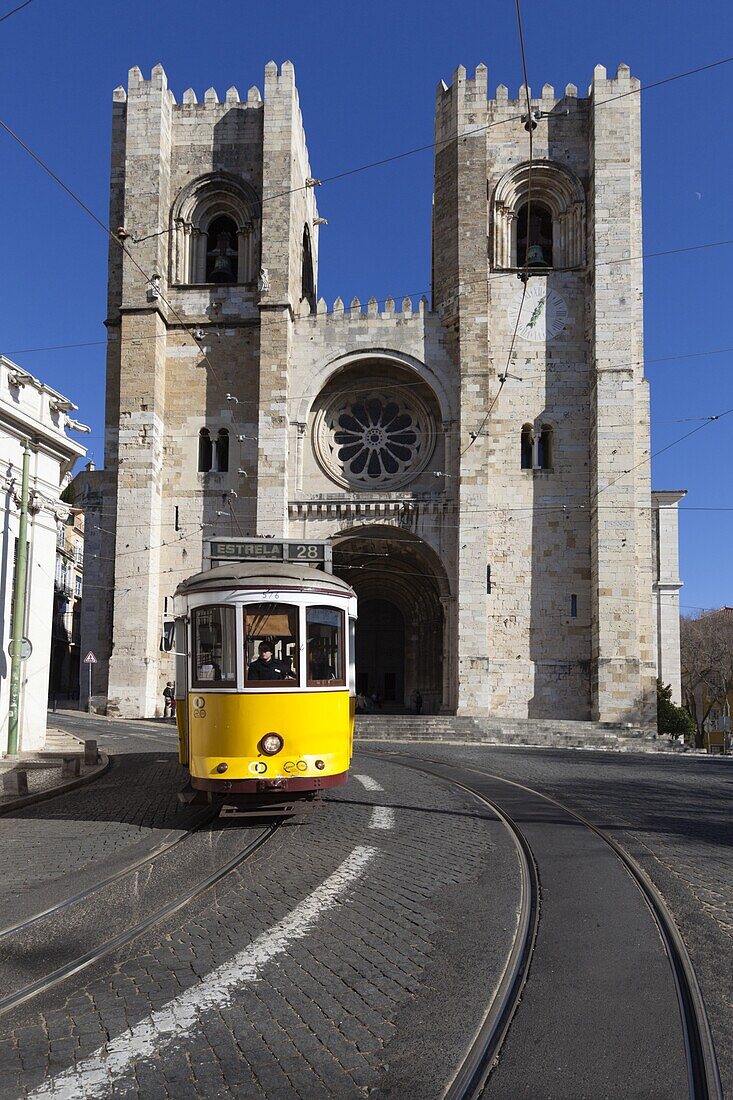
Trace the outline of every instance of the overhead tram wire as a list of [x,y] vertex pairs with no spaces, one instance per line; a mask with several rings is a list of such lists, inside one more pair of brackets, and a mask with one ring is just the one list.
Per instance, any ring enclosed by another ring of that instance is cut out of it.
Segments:
[[[124,241],[107,226],[87,205],[4,120],[0,119],[0,126],[67,194],[122,250],[145,279],[146,285],[153,287],[153,280],[125,246]],[[600,101],[597,106],[634,94],[725,65],[733,62],[732,56],[680,73]],[[520,5],[519,0],[515,0],[522,57],[530,149],[530,160],[528,178],[528,205],[531,204],[532,132],[531,104],[527,73]],[[322,179],[319,183],[328,182],[396,160],[428,148],[434,148],[458,138],[458,132],[451,137],[368,164]],[[158,295],[199,350],[204,361],[224,392],[224,384],[214,366],[191,329],[160,289],[156,287]],[[496,395],[477,433],[473,434],[463,453],[475,442],[489,418],[504,385],[511,360],[511,349],[508,364]],[[498,125],[521,119],[522,115],[513,117],[465,131],[463,138]],[[264,196],[260,202],[270,201],[304,189],[299,187],[270,196]],[[511,345],[513,349],[526,291],[526,279]]]
[[155,272],[148,274],[127,248],[118,233],[114,233],[78,195],[53,170],[20,136],[11,129],[7,123],[0,119],[0,126],[43,170],[99,227],[117,246],[144,278],[145,286],[149,286],[173,314],[182,330],[195,345],[201,357],[208,366],[211,376],[219,386],[221,395],[228,402],[239,406],[239,399],[231,394],[221,376],[198,340],[192,326],[188,324],[154,281]]
[[523,270],[520,276],[523,286],[504,371],[499,376],[499,386],[478,429],[470,433],[469,441],[459,454],[462,458],[480,436],[490,417],[508,378],[522,312],[526,296],[529,276],[528,272],[529,262],[532,189],[533,154],[533,124],[531,104],[521,12],[520,0],[515,0],[515,4],[527,111],[526,120],[529,142],[529,153],[527,181],[526,224],[525,252]]
[[24,2],[2,15],[0,15],[0,24],[15,14],[21,11],[30,5],[34,0],[24,0]]
[[[722,240],[658,251],[641,253],[635,256],[618,258],[599,262],[596,266],[607,266],[733,245],[733,239]],[[39,353],[62,350],[72,350],[96,346],[103,347],[108,346],[109,340],[98,340],[15,349],[6,352],[7,356]],[[673,356],[647,358],[637,363],[654,363],[729,352],[733,352],[733,347],[724,348]],[[396,301],[406,298],[427,297],[427,292],[424,288],[417,291],[390,293],[376,300],[378,305],[389,300]],[[173,325],[164,334],[137,337],[133,340],[123,340],[118,343],[120,347],[149,340],[170,339],[178,331]],[[515,275],[515,270],[509,271],[494,271],[488,277],[488,281]],[[326,316],[333,316],[338,313],[344,314],[351,311],[351,305],[344,302],[339,309],[331,309]],[[262,328],[268,324],[266,318],[253,318]],[[207,336],[217,334],[213,322],[208,322],[213,326],[207,331]],[[471,288],[479,283],[468,282],[461,285],[465,288]],[[487,281],[485,275],[481,282]],[[360,304],[368,305],[368,301]]]
[[[679,355],[653,357],[633,361],[632,366],[644,366],[723,354],[733,354],[733,346],[686,353]],[[425,386],[424,379],[412,382],[407,381],[382,385],[379,389],[397,392]],[[288,397],[288,404],[294,404],[303,400],[317,397],[323,390],[322,389],[305,392],[296,397]],[[346,389],[331,391],[330,396],[351,396],[362,387],[353,385]],[[240,398],[238,404],[258,406],[260,402],[255,398]],[[655,421],[655,423],[670,423],[683,422],[689,417],[665,421]],[[57,349],[53,347],[26,350],[43,352]],[[23,353],[20,349],[6,353],[10,357]],[[161,336],[143,337],[139,339],[154,339],[165,338],[168,334]],[[368,382],[363,382],[363,388],[365,393],[371,388]],[[63,345],[63,347],[91,346],[88,343],[78,345]],[[104,345],[107,341],[99,341],[99,345]],[[192,433],[190,438],[194,438],[196,433]],[[451,433],[459,429],[450,429]]]
[[145,279],[145,285],[155,290],[158,296],[178,321],[182,329],[191,339],[198,348],[204,361],[208,364],[212,375],[222,388],[223,394],[225,390],[223,381],[193,333],[192,329],[153,281],[155,272],[149,275],[126,247],[124,241],[107,226],[91,209],[54,171],[7,123],[0,119],[0,126],[64,191],[103,231],[122,251]]
[[[579,510],[587,511],[587,505],[541,504],[520,506],[504,505],[491,505],[489,510],[496,511],[533,514],[537,512],[559,511],[569,514]],[[733,506],[708,506],[680,505],[678,512],[733,512]],[[114,535],[118,530],[136,529],[144,525],[139,523],[118,524],[116,529],[106,528],[94,523],[92,529]],[[172,520],[161,520],[143,526],[149,527],[161,527],[170,525]],[[634,505],[626,509],[644,512],[650,511],[650,505]],[[598,510],[618,511],[617,505],[598,505]],[[198,528],[205,527],[215,527],[218,525],[209,521],[202,525],[197,520],[194,525]],[[178,535],[175,540],[167,543],[168,546],[175,546],[182,539]],[[419,500],[412,501],[405,497],[407,503],[421,504],[427,502]],[[470,515],[473,509],[466,509],[465,513]],[[379,538],[372,538],[372,541],[379,541]],[[481,513],[487,509],[480,509]]]
[[[449,137],[405,150],[392,155],[321,178],[313,182],[318,186],[343,179],[355,174],[393,163],[428,150],[437,150],[449,144],[459,136],[457,131]],[[733,63],[733,55],[649,83],[600,101],[594,106],[599,107],[626,97],[637,94]],[[523,115],[516,115],[479,126],[464,132],[461,136],[465,138],[492,128],[515,121],[521,121]],[[260,204],[288,196],[308,189],[315,185],[310,183],[269,195],[264,196],[259,200]],[[131,237],[137,244],[157,236],[166,235],[172,233],[172,226],[137,238]],[[26,0],[26,3],[8,13],[4,19],[33,1]],[[12,134],[7,124],[0,120],[0,125]]]
[[[459,136],[464,138],[515,121],[521,121],[523,115],[516,115],[473,128],[459,135],[457,131],[446,138],[408,149],[389,156],[324,177],[310,183],[262,197],[258,200],[260,205],[308,189],[314,185],[318,186],[397,161],[424,151],[437,149],[450,143]],[[733,63],[733,55],[668,76],[600,101],[594,106],[599,107],[631,95],[637,94]],[[124,248],[123,243],[43,161],[12,129],[4,120],[0,119],[0,127],[34,159],[100,227]],[[139,243],[152,237],[168,234],[173,230],[169,227],[138,238],[130,237]],[[30,4],[32,0],[26,1],[0,18],[0,23]],[[525,86],[527,93],[529,89],[526,74],[526,66],[523,65]],[[521,37],[521,14],[518,10]],[[519,43],[523,51],[523,37]],[[519,0],[515,1],[519,10]]]
[[[458,131],[441,140],[427,143],[318,179],[315,183],[319,186],[336,181],[376,168],[388,165],[429,150],[437,150],[449,144],[459,136],[465,138],[514,121],[521,121],[523,115],[515,115],[470,129],[459,135]],[[644,92],[705,72],[733,63],[733,55],[649,83],[600,101],[594,105],[599,107],[626,97]],[[309,189],[313,184],[306,184],[263,197],[260,202],[273,201]],[[150,234],[139,240],[146,240],[153,236],[164,235],[173,231],[170,227]]]
[[622,479],[652,460],[710,425],[724,418],[733,413],[733,407],[722,413],[706,417],[703,423],[661,448],[647,456],[628,470],[624,471],[610,482],[600,488],[591,499],[592,502],[602,493],[616,484]]
[[[629,475],[637,468],[692,436],[710,424],[716,422],[733,413],[733,406],[722,413],[710,416],[707,421],[650,455],[635,466],[624,472],[613,482],[602,488],[594,495],[583,499],[583,503],[561,504],[550,506],[539,506],[545,510],[556,510],[566,513],[574,511],[585,510],[594,504],[600,494],[623,477]],[[146,546],[144,550],[153,550],[165,547],[172,547],[203,531],[204,527],[217,525],[198,523],[198,529],[171,541],[165,540],[154,546]],[[442,521],[435,521],[443,528],[454,528],[480,530],[489,528],[491,524],[447,524]],[[393,539],[364,535],[371,542],[385,542],[392,543]],[[137,550],[122,551],[117,557],[127,556],[141,552]],[[519,509],[496,506],[497,511],[519,511]],[[177,572],[186,571],[187,566],[180,569],[169,569],[162,572]],[[702,509],[684,508],[683,511],[691,510],[707,510],[722,511],[726,509]],[[134,574],[120,579],[133,579],[140,574]],[[538,507],[534,506],[526,511],[536,511]],[[634,510],[647,511],[646,506]],[[96,530],[105,530],[98,525]],[[617,510],[615,505],[612,510]]]

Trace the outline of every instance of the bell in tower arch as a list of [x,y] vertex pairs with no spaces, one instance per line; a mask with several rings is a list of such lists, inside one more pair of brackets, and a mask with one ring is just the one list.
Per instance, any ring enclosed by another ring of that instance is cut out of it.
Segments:
[[521,267],[546,268],[553,267],[553,223],[551,211],[541,202],[525,203],[519,210],[517,228],[517,266]]
[[526,266],[531,267],[544,267],[548,266],[544,253],[542,244],[531,244],[527,251],[526,262]]
[[207,253],[207,268],[206,281],[225,284],[237,282],[237,265],[238,251],[236,247],[236,227],[230,219],[222,217],[215,220],[210,227],[208,233],[209,241],[215,241],[214,245]]

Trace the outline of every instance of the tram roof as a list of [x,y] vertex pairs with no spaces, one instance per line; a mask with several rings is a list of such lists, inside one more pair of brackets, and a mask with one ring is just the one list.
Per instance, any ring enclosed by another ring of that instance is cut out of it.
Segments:
[[280,585],[284,587],[319,590],[330,589],[341,595],[354,597],[355,593],[349,583],[341,578],[316,568],[294,564],[271,563],[265,566],[259,563],[231,563],[209,569],[191,576],[180,583],[175,592],[175,596],[182,596],[198,590],[244,586],[248,588],[269,588]]

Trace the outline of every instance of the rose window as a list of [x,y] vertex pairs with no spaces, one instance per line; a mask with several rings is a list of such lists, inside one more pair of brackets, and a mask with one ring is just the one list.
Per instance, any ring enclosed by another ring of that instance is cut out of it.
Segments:
[[432,418],[420,400],[412,397],[406,400],[388,391],[370,393],[366,396],[344,402],[343,395],[319,417],[316,439],[319,456],[328,473],[342,484],[364,488],[399,485],[415,476],[424,466],[432,451],[434,432]]

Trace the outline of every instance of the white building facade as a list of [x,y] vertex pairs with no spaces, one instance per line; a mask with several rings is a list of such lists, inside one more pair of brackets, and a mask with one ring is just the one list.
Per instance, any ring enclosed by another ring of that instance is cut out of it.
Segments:
[[45,743],[48,699],[58,520],[67,518],[70,509],[60,499],[63,484],[74,463],[86,453],[84,448],[67,436],[68,414],[77,408],[69,400],[0,355],[0,471],[2,475],[3,522],[0,546],[0,607],[3,611],[0,626],[0,751],[7,751],[10,683],[10,654],[13,594],[20,512],[21,482],[24,442],[30,443],[29,505],[27,535],[27,577],[23,635],[31,642],[31,655],[22,663],[19,744],[20,751],[41,750]]

